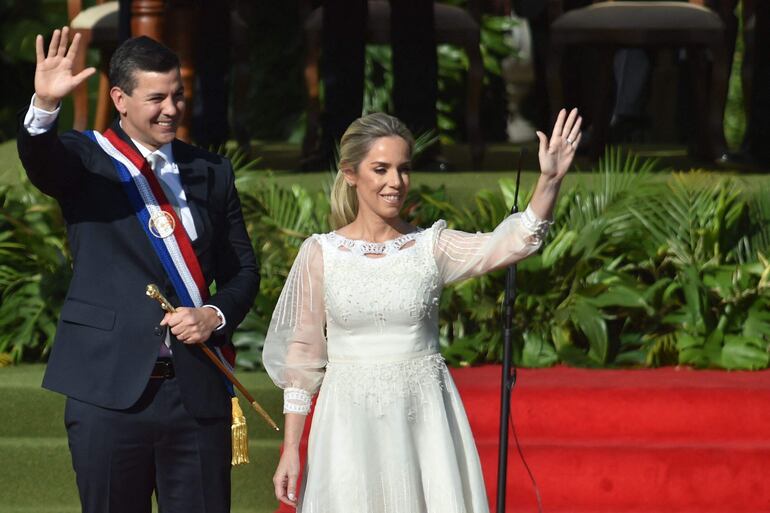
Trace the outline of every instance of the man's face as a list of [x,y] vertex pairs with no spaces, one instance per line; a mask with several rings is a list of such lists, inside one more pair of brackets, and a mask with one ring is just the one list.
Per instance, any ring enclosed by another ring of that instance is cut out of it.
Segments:
[[111,95],[116,108],[121,116],[121,125],[127,135],[140,142],[153,151],[174,140],[177,128],[185,109],[184,91],[179,70],[175,69],[167,72],[135,71],[136,85],[130,95],[117,86],[112,88]]

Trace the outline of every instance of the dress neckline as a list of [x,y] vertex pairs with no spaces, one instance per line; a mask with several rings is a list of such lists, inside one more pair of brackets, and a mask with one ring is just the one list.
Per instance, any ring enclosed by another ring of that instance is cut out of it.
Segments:
[[354,254],[363,256],[370,255],[389,255],[397,253],[406,245],[415,240],[417,236],[423,232],[419,227],[417,230],[383,242],[374,242],[361,239],[351,239],[341,235],[334,231],[326,234],[331,243],[339,248],[345,248]]

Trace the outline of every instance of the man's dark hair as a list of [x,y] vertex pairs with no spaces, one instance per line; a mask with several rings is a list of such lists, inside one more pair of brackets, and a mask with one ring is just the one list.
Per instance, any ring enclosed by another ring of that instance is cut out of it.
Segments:
[[115,51],[110,61],[109,70],[109,77],[111,86],[116,86],[122,89],[128,95],[132,94],[137,82],[135,74],[138,71],[167,72],[180,67],[179,58],[174,52],[160,43],[146,36],[141,36],[124,41]]

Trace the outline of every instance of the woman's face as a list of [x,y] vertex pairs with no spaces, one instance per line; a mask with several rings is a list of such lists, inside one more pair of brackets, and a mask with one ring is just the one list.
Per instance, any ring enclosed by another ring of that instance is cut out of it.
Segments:
[[385,219],[391,219],[398,216],[406,197],[409,187],[409,175],[411,168],[409,144],[400,136],[388,136],[376,139],[368,153],[358,167],[357,172],[350,168],[344,170],[345,178],[349,184],[355,186],[359,204],[359,210],[366,209]]

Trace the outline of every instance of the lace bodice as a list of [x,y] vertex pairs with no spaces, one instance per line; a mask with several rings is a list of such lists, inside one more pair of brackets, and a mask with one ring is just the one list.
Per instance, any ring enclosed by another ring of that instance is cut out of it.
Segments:
[[285,412],[305,413],[309,410],[310,398],[321,384],[327,362],[391,362],[418,354],[438,352],[438,306],[442,287],[448,283],[476,276],[521,260],[538,249],[549,225],[528,211],[510,216],[491,233],[467,233],[447,228],[445,221],[438,221],[432,227],[383,243],[350,240],[334,232],[314,235],[304,242],[291,270],[273,315],[263,350],[263,363],[274,382],[285,390]]

